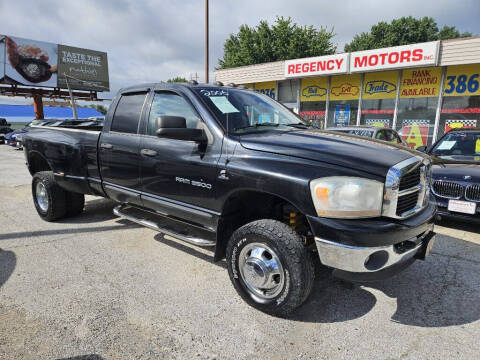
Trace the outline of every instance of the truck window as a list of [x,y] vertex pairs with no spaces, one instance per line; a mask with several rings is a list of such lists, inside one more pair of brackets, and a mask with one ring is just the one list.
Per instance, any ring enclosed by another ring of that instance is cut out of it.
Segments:
[[167,92],[155,93],[150,113],[148,125],[147,134],[155,136],[156,134],[156,118],[163,115],[180,116],[186,118],[186,128],[196,128],[198,124],[199,119],[192,108],[183,97],[175,93]]
[[131,133],[136,134],[140,117],[145,99],[147,93],[136,93],[130,94],[122,95],[116,108],[113,118],[111,127],[111,131],[126,133]]

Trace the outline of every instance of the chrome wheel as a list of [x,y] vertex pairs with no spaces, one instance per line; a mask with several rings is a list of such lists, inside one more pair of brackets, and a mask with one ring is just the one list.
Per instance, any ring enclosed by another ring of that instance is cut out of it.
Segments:
[[38,205],[43,212],[47,212],[49,205],[49,201],[47,191],[45,186],[42,182],[38,182],[36,185],[36,191],[35,189],[36,196],[36,200]]
[[239,258],[239,269],[242,279],[250,292],[252,297],[258,302],[262,303],[279,295],[284,286],[285,278],[283,267],[277,254],[269,247],[263,243],[249,243],[241,250]]

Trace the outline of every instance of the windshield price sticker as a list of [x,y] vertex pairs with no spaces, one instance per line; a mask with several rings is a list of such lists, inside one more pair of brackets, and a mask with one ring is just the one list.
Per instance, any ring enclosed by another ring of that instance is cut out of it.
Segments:
[[480,95],[480,66],[477,64],[468,65],[450,66],[447,69],[444,86],[444,96],[467,96]]
[[213,103],[223,114],[236,113],[240,112],[227,98],[226,96],[211,96],[210,99]]

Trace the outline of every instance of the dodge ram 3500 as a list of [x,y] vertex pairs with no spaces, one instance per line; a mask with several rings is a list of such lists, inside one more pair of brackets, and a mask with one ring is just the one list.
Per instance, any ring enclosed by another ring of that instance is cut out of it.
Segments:
[[350,135],[312,129],[298,116],[267,96],[234,86],[160,83],[135,86],[120,90],[108,110],[103,128],[39,127],[25,134],[24,147],[28,168],[32,176],[32,192],[34,205],[41,218],[50,221],[80,214],[84,207],[84,193],[116,200],[115,214],[197,246],[214,246],[214,261],[226,259],[230,278],[237,292],[247,303],[265,312],[282,315],[290,313],[306,300],[312,288],[315,263],[332,268],[335,276],[351,281],[367,281],[381,279],[395,274],[428,253],[434,240],[433,223],[437,207],[430,197],[431,164],[428,155],[389,143]]

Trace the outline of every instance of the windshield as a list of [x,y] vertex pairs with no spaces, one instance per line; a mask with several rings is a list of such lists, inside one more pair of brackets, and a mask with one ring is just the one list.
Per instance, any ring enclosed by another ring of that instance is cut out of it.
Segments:
[[435,155],[460,155],[467,156],[480,155],[480,132],[457,131],[453,131],[446,134],[435,146],[432,150],[431,153]]
[[246,90],[218,88],[194,88],[194,90],[230,133],[241,133],[255,131],[269,130],[277,128],[294,127],[307,127],[307,125],[303,120],[275,101],[265,95]]

